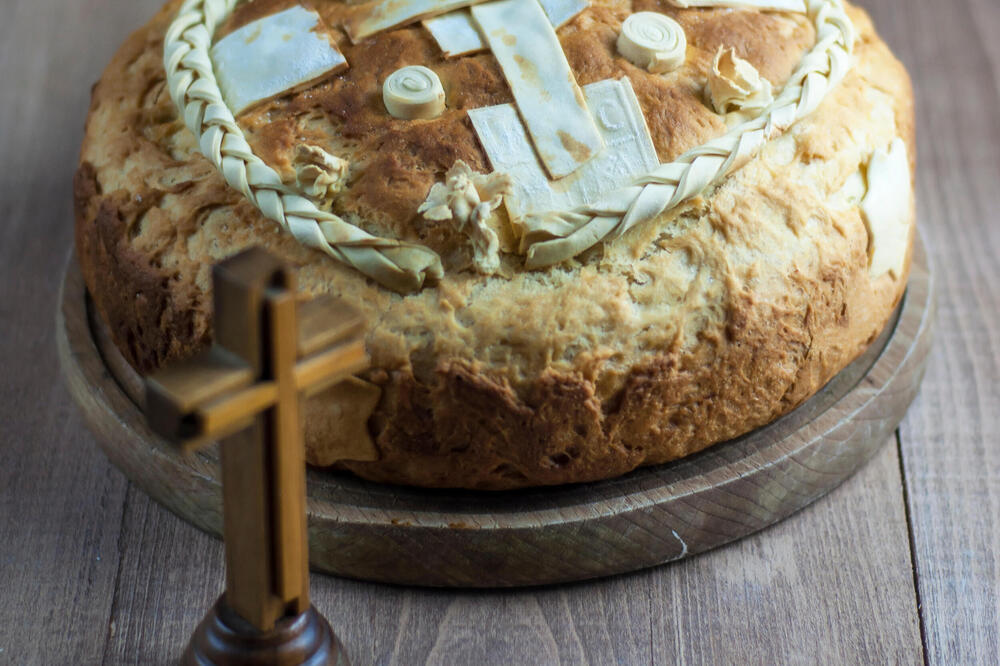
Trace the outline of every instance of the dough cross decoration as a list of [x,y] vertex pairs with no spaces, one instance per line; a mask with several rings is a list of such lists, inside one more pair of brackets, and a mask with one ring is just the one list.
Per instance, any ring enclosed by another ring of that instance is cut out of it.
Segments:
[[325,388],[367,367],[362,335],[364,323],[359,313],[334,299],[318,299],[297,307],[294,275],[264,250],[250,250],[217,265],[213,271],[215,343],[212,348],[187,361],[171,366],[147,379],[147,416],[152,429],[190,451],[221,438],[226,574],[225,604],[259,632],[270,631],[281,618],[304,613],[310,608],[309,596],[304,447],[299,412],[300,396]]
[[[351,40],[355,43],[380,32],[423,20],[438,41],[445,35],[463,44],[474,43],[473,50],[488,49],[495,56],[512,91],[518,110],[540,160],[551,179],[560,179],[573,173],[603,151],[604,141],[566,58],[555,31],[557,27],[586,7],[587,3],[579,0],[394,0],[375,0],[359,7],[343,24]],[[435,30],[429,19],[450,18],[447,30]]]

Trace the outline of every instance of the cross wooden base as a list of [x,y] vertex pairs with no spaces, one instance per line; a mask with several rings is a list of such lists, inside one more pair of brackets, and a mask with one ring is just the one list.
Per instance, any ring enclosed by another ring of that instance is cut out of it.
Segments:
[[346,653],[326,620],[311,606],[303,613],[279,620],[271,630],[259,631],[228,607],[223,594],[196,630],[182,659],[183,666],[233,665],[248,666],[280,666],[304,664],[311,666],[348,666]]

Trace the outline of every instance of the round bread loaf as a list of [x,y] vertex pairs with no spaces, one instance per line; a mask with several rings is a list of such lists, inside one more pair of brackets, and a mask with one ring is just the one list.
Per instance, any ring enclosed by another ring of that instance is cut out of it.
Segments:
[[[555,31],[577,85],[628,81],[641,110],[654,156],[664,167],[636,179],[625,209],[597,202],[529,219],[514,213],[517,174],[498,171],[469,111],[515,103],[514,84],[491,49],[450,58],[419,21],[352,40],[343,28],[369,6],[317,0],[305,4],[348,65],[251,106],[234,117],[251,150],[280,177],[280,187],[350,228],[412,247],[441,262],[421,273],[422,284],[393,283],[349,264],[306,244],[237,188],[205,157],[177,105],[164,63],[165,39],[182,6],[175,0],[127,40],[95,86],[74,187],[77,254],[93,300],[125,358],[144,374],[201,349],[212,339],[210,267],[250,246],[262,246],[297,268],[302,297],[332,293],[365,313],[371,369],[309,400],[304,418],[310,463],[347,469],[367,479],[424,486],[499,489],[597,480],[679,458],[773,421],[815,393],[878,336],[905,289],[914,224],[912,187],[914,124],[910,81],[862,11],[835,0],[807,0],[807,12],[752,6],[678,8],[668,0],[594,1]],[[624,19],[637,12],[659,12],[682,26],[687,45],[683,65],[655,73],[618,53]],[[392,72],[416,64],[434,71],[446,95],[446,107],[435,117],[400,119],[386,111],[382,87]],[[236,5],[215,30],[214,42],[299,3],[290,0],[258,0]],[[717,175],[664,186],[662,175],[734,135],[746,141],[713,162]],[[475,213],[458,211],[446,195],[456,184],[474,188]],[[795,116],[781,116],[773,107],[790,98]],[[590,232],[608,218],[615,231]],[[804,65],[819,69],[795,83]],[[633,213],[658,195],[648,214]],[[739,129],[761,117],[754,134]],[[822,57],[838,47],[847,58]]]

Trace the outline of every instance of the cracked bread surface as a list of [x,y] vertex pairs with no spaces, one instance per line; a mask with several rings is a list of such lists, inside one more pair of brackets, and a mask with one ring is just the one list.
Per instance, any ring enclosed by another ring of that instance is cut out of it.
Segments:
[[[505,248],[500,275],[485,278],[468,270],[459,235],[446,224],[421,219],[415,209],[457,158],[486,173],[489,164],[464,111],[512,100],[495,60],[488,53],[445,62],[420,27],[391,31],[352,46],[342,34],[337,41],[353,67],[313,87],[258,106],[238,118],[255,151],[284,176],[293,177],[291,159],[296,143],[316,142],[351,160],[351,174],[333,210],[370,231],[427,244],[443,256],[446,277],[420,292],[400,296],[298,244],[233,190],[201,155],[164,89],[162,36],[179,3],[172,2],[126,42],[95,87],[75,188],[77,250],[88,287],[120,350],[143,373],[198,350],[211,341],[211,263],[259,244],[298,268],[302,295],[333,294],[361,309],[369,321],[365,341],[373,366],[360,377],[380,391],[365,423],[378,459],[336,463],[368,479],[425,486],[499,489],[606,479],[643,465],[671,461],[766,424],[811,396],[877,337],[903,293],[906,275],[869,276],[869,233],[857,206],[842,194],[846,183],[863,171],[872,154],[901,136],[914,156],[912,94],[907,76],[859,9],[849,10],[858,32],[853,68],[818,108],[709,193],[578,259],[543,271],[525,271],[504,217],[493,220]],[[627,75],[634,85],[660,159],[664,161],[725,132],[725,122],[703,102],[704,81],[718,45],[733,46],[779,89],[816,37],[804,17],[731,10],[677,10],[665,4],[643,0],[630,3],[597,2],[558,33],[580,84]],[[617,56],[613,45],[621,21],[634,10],[671,14],[684,26],[691,47],[684,67],[666,77],[650,75]],[[398,121],[380,109],[380,83],[394,68],[421,63],[437,70],[447,91],[449,111],[434,121]],[[362,410],[347,391],[314,397],[306,407],[307,448],[314,462],[341,422],[329,414]],[[291,4],[282,0],[256,0],[234,13],[223,32]],[[327,25],[336,26],[349,5],[315,3]]]

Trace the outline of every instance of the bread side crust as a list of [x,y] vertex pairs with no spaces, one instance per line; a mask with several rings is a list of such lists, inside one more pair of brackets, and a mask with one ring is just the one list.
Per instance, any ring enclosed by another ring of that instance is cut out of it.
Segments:
[[[172,3],[124,45],[95,89],[80,166],[74,183],[78,255],[94,302],[127,360],[143,373],[195,352],[211,340],[209,263],[259,243],[299,268],[305,293],[331,292],[364,307],[371,323],[366,342],[374,365],[364,378],[382,388],[382,399],[367,423],[380,455],[378,462],[343,462],[341,466],[369,479],[413,485],[499,489],[609,478],[643,465],[676,459],[769,422],[812,395],[878,336],[903,291],[906,277],[870,279],[867,269],[867,231],[856,207],[837,208],[834,195],[876,150],[901,135],[914,157],[912,93],[906,73],[875,34],[865,14],[851,10],[860,35],[855,67],[813,116],[800,123],[722,185],[675,215],[634,230],[598,255],[567,267],[488,280],[460,273],[448,275],[440,285],[407,298],[388,293],[294,243],[232,192],[190,145],[162,86],[162,32],[177,3]],[[307,421],[308,440],[321,443],[334,435]]]

